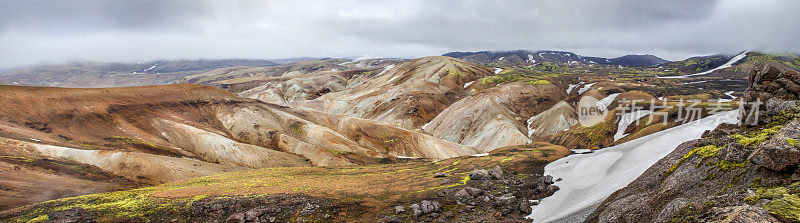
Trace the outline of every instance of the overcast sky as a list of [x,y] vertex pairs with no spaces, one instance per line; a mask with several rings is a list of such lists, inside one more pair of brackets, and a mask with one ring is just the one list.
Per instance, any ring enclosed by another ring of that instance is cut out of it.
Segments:
[[486,0],[403,0],[399,1],[355,0],[310,1],[292,0],[270,1],[228,0],[212,1],[128,0],[0,0],[0,68],[16,67],[47,62],[62,62],[78,60],[113,61],[146,61],[158,59],[233,58],[338,57],[416,57],[440,54],[451,51],[538,49],[565,50],[591,56],[615,57],[627,54],[653,54],[671,60],[683,59],[689,56],[721,53],[734,53],[748,48],[781,53],[800,52],[800,1],[784,0],[755,1],[751,0],[710,1],[696,0],[666,1],[632,0],[565,1],[545,0],[496,1]]

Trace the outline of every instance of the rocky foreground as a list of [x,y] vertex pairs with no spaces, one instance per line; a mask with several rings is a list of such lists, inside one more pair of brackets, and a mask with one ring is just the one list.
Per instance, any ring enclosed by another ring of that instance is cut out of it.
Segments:
[[759,120],[756,126],[723,125],[712,131],[706,132],[701,139],[690,141],[682,144],[669,155],[654,165],[628,186],[614,193],[599,206],[586,221],[592,222],[800,222],[800,182],[800,174],[797,167],[800,162],[800,150],[797,141],[800,136],[799,103],[795,100],[800,89],[793,80],[798,77],[794,71],[783,72],[772,67],[766,67],[750,75],[751,85],[745,93],[747,102],[764,101],[765,105],[748,107],[750,112],[756,110],[760,112]]

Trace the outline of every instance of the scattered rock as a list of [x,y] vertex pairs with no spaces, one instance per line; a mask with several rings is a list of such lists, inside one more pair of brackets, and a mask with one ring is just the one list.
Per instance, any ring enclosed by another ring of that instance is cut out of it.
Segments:
[[491,176],[495,179],[498,180],[503,179],[504,175],[504,173],[502,169],[498,164],[497,166],[495,166],[491,169],[488,171]]
[[786,170],[788,167],[796,165],[800,162],[800,151],[797,146],[793,145],[792,141],[796,142],[800,137],[800,119],[795,119],[789,123],[775,134],[773,137],[766,142],[761,144],[753,156],[753,161],[757,164],[772,170],[781,171]]
[[480,170],[475,170],[469,174],[470,178],[470,180],[489,180],[490,178],[489,172],[486,170],[478,169]]
[[48,222],[63,223],[79,223],[94,222],[93,217],[90,213],[79,207],[75,207],[70,209],[52,212],[48,214],[49,220]]
[[402,222],[398,217],[394,216],[385,216],[382,220],[381,222],[386,223],[400,223]]
[[244,213],[245,220],[250,221],[252,221],[257,218],[264,214],[267,210],[264,208],[254,208]]
[[435,176],[432,177],[437,178],[441,178],[449,176],[447,174],[447,173],[440,172],[433,175]]
[[242,213],[236,213],[231,215],[226,219],[225,223],[244,223],[245,221],[245,215]]
[[745,161],[752,151],[743,145],[736,143],[728,143],[716,153],[718,156],[725,160],[740,163]]
[[476,197],[482,194],[483,194],[483,190],[476,188],[468,187],[466,187],[463,189],[471,195],[471,197]]
[[498,205],[510,205],[516,203],[516,197],[512,195],[508,194],[505,194],[497,198],[496,203]]
[[554,193],[560,189],[558,186],[554,185],[548,185],[547,188],[547,193],[550,194]]
[[405,212],[405,208],[402,206],[396,206],[395,209],[395,214],[399,214]]
[[532,208],[529,202],[523,201],[524,202],[520,202],[518,206],[518,210],[523,213],[530,213],[532,212]]
[[466,189],[462,189],[457,192],[456,192],[454,196],[458,199],[462,200],[466,200],[474,198],[473,197]]
[[433,201],[433,202],[427,200],[423,200],[421,203],[421,209],[424,214],[428,214],[430,213],[437,212],[441,211],[441,205],[437,202]]
[[753,222],[781,222],[768,212],[768,210],[759,207],[747,205],[742,205],[740,206],[729,207],[721,208],[714,208],[711,213],[715,216],[719,216],[715,219],[725,219],[725,222],[734,222],[738,223]]

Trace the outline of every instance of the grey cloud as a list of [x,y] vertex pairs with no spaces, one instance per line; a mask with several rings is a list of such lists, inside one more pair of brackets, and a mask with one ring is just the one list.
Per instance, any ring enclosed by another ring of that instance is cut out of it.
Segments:
[[604,56],[618,56],[629,53],[651,53],[673,60],[701,54],[730,53],[745,49],[757,49],[780,52],[800,52],[800,46],[796,43],[800,36],[800,2],[787,0],[667,1],[623,0],[560,1],[542,0],[521,1],[447,0],[430,1],[422,0],[336,0],[291,1],[225,0],[184,1],[180,0],[86,0],[82,1],[0,0],[0,63],[0,67],[20,66],[43,62],[60,62],[79,59],[107,61],[133,61],[182,58],[269,58],[303,56],[357,56],[368,54],[379,56],[412,57],[441,54],[447,51],[465,50],[540,49],[568,50],[587,55]]

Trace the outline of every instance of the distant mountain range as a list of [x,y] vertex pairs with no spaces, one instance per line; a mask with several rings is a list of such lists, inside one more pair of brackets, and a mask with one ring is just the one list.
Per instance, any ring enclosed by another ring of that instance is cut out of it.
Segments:
[[545,62],[568,63],[600,64],[607,65],[636,66],[649,66],[658,65],[669,61],[653,55],[630,55],[614,58],[608,58],[581,56],[571,52],[559,51],[541,51],[516,50],[512,51],[491,51],[469,52],[452,52],[443,54],[443,56],[448,56],[465,60],[470,62],[488,64],[494,63],[502,65],[517,64],[528,64]]
[[0,84],[28,85],[41,86],[84,87],[84,86],[101,87],[141,85],[166,84],[170,83],[185,76],[224,67],[247,66],[273,66],[279,64],[265,60],[233,59],[225,59],[223,60],[162,60],[143,63],[127,63],[79,62],[57,65],[42,65],[10,70],[0,73]]

